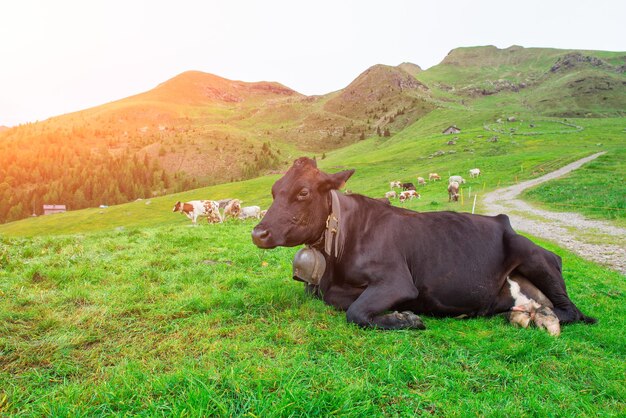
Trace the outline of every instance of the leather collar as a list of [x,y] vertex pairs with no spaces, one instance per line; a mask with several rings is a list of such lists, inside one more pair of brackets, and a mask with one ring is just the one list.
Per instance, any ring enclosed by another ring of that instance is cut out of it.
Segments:
[[341,208],[338,195],[340,193],[336,190],[331,190],[331,211],[326,222],[326,229],[324,235],[324,239],[325,243],[324,250],[328,255],[333,255],[333,246],[334,248],[334,257],[339,258],[343,249],[342,240],[340,240],[340,234]]

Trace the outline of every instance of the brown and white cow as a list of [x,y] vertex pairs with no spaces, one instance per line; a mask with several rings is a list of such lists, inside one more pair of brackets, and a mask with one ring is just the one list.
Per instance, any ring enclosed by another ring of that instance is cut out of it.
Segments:
[[402,192],[399,195],[399,199],[400,203],[404,203],[407,200],[411,200],[415,198],[421,199],[421,195],[414,190],[407,190]]
[[219,211],[219,206],[218,202],[211,200],[195,200],[182,203],[179,201],[174,205],[173,212],[180,212],[188,217],[195,226],[197,223],[197,218],[200,216],[207,216],[207,223],[215,223],[222,222],[222,218]]
[[241,201],[238,199],[231,199],[226,205],[224,208],[224,219],[230,218],[237,219],[241,213]]
[[429,181],[434,181],[441,180],[441,177],[436,173],[429,173]]
[[[594,323],[595,319],[584,315],[569,298],[563,278],[560,257],[516,233],[505,215],[486,216],[452,212],[416,212],[393,206],[358,194],[344,195],[338,191],[355,171],[351,170],[330,174],[320,171],[313,160],[301,157],[272,187],[273,202],[264,218],[252,231],[252,240],[259,248],[291,247],[305,244],[315,257],[314,276],[298,277],[308,282],[307,289],[330,305],[345,310],[347,320],[364,327],[377,327],[381,329],[425,328],[417,314],[440,316],[486,316],[509,312],[532,312],[532,305],[527,310],[510,283],[521,276],[526,283],[518,287],[541,292],[552,305],[551,312],[560,324],[577,322]],[[322,256],[324,266],[316,262]]]
[[460,196],[459,193],[459,183],[454,181],[454,182],[449,183],[448,189],[449,201],[453,201],[458,202]]

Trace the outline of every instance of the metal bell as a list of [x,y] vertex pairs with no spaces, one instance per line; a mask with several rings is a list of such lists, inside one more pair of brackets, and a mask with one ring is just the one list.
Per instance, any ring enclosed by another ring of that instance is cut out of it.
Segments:
[[311,247],[304,247],[295,254],[292,266],[293,268],[293,279],[305,282],[314,285],[318,285],[322,277],[325,270],[326,264],[325,258],[321,252]]

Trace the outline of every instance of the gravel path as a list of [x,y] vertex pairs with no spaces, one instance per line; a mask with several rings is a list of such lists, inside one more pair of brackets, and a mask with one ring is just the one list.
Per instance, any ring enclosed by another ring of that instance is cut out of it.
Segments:
[[614,269],[626,275],[626,229],[618,227],[602,221],[588,219],[579,214],[566,212],[555,212],[538,209],[517,198],[520,193],[526,189],[562,176],[580,167],[584,164],[598,157],[605,152],[600,152],[584,158],[541,177],[488,193],[483,198],[485,213],[491,215],[506,213],[510,218],[513,228],[545,239],[553,241],[585,258]]

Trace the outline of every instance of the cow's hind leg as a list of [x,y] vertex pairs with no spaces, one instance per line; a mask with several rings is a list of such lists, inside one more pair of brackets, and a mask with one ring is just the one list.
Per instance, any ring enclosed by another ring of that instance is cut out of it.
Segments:
[[501,307],[508,307],[507,317],[510,323],[526,328],[533,322],[539,328],[547,330],[549,334],[557,336],[560,334],[560,324],[558,318],[552,309],[553,305],[551,301],[538,289],[529,281],[525,277],[518,275],[510,275],[500,295],[500,299]]
[[520,264],[516,267],[514,272],[524,276],[548,298],[555,305],[552,309],[562,324],[577,322],[596,323],[595,319],[584,315],[569,298],[561,271],[561,260],[557,255],[536,245],[526,238],[515,234],[510,240],[511,248],[516,257],[520,258]]
[[410,280],[398,281],[383,285],[373,286],[369,286],[348,308],[346,316],[348,321],[363,327],[374,327],[382,329],[426,329],[420,317],[409,311],[399,312],[387,312],[392,308],[408,301],[418,298],[418,290]]

